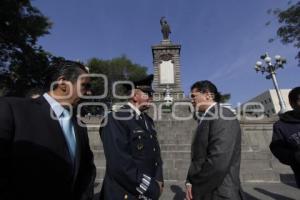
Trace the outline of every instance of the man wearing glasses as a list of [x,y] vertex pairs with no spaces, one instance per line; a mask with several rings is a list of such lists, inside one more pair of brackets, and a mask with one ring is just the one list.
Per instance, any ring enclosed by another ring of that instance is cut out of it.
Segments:
[[125,85],[131,96],[128,103],[122,107],[119,111],[110,113],[107,118],[107,124],[100,130],[100,134],[103,144],[106,161],[106,171],[100,195],[100,200],[132,199],[155,200],[159,198],[163,188],[162,161],[160,153],[160,149],[157,138],[157,134],[155,130],[153,121],[144,111],[148,109],[152,100],[153,89],[150,87],[153,80],[153,75],[150,75],[144,79],[133,83],[134,88],[130,88],[129,85]]
[[239,123],[235,116],[229,109],[221,107],[219,103],[221,96],[214,84],[209,81],[198,81],[191,86],[191,93],[192,103],[197,113],[201,113],[201,115],[196,114],[199,123],[192,141],[191,152],[191,161],[186,182],[186,200],[219,200],[223,199],[238,200],[244,199],[239,177],[241,156],[241,132]]

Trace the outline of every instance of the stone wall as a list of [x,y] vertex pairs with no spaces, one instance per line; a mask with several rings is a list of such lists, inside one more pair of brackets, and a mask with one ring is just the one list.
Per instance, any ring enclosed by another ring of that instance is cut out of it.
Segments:
[[[242,154],[241,171],[240,175],[242,182],[268,182],[289,181],[293,181],[290,175],[292,173],[289,167],[282,165],[272,155],[268,147],[272,136],[272,127],[275,120],[270,120],[252,121],[240,121],[242,132]],[[164,177],[166,181],[177,181],[181,182],[185,180],[190,160],[190,152],[192,136],[197,125],[196,120],[178,121],[174,120],[169,114],[164,113],[160,120],[156,121],[156,126],[158,134],[158,137],[161,148],[162,157],[164,164]],[[105,159],[102,146],[97,128],[89,128],[89,132],[90,144],[95,156],[95,163],[97,167],[97,181],[101,181],[105,171]],[[188,115],[188,109],[184,108],[181,113],[183,115]]]

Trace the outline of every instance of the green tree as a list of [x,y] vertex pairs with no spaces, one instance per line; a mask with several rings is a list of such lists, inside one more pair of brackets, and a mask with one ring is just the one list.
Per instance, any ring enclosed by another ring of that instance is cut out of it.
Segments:
[[221,98],[220,102],[223,103],[225,103],[229,101],[231,97],[231,94],[227,93],[225,94],[221,94]]
[[[134,63],[125,56],[120,57],[111,59],[112,60],[104,60],[96,58],[93,58],[88,61],[87,65],[90,70],[90,73],[98,74],[102,74],[106,76],[108,81],[108,93],[106,97],[100,100],[106,103],[110,106],[114,103],[122,100],[113,97],[112,90],[113,83],[116,81],[127,80],[134,81],[142,78],[147,76],[147,68],[140,65]],[[91,82],[93,94],[103,94],[104,90],[104,83],[103,79],[99,78],[92,78]],[[123,87],[117,87],[117,95],[124,95],[125,91]]]
[[[280,41],[284,44],[293,44],[296,48],[300,49],[300,2],[294,3],[296,4],[290,5],[293,1],[289,1],[289,5],[291,6],[285,10],[277,9],[273,10],[269,10],[268,13],[273,13],[277,18],[279,22],[280,26],[277,31],[277,36],[282,40]],[[300,51],[297,52],[296,58],[299,62],[299,67],[300,65]],[[271,42],[275,39],[271,39],[269,41]],[[271,24],[267,21],[267,25]]]
[[50,61],[53,57],[47,52],[43,50],[41,46],[37,45],[37,39],[42,36],[49,33],[49,31],[51,24],[47,18],[36,8],[31,5],[30,0],[1,0],[0,3],[0,81],[0,90],[4,94],[15,96],[24,96],[32,88],[41,87],[44,82],[43,77],[45,77],[45,72]]

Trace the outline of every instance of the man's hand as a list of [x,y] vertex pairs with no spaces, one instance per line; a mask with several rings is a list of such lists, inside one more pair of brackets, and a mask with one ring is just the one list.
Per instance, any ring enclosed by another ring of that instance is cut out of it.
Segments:
[[159,181],[155,181],[158,183],[160,190],[160,196],[162,194],[163,190],[163,183]]
[[192,185],[189,183],[187,183],[186,186],[186,200],[192,200],[193,199],[192,194]]

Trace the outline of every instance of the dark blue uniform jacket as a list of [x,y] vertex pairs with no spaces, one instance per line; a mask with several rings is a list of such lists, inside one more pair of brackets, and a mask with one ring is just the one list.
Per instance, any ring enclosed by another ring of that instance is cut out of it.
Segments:
[[157,138],[157,134],[154,128],[153,120],[146,114],[142,114],[143,118],[137,115],[136,112],[127,105],[125,105],[117,112],[112,112],[108,114],[107,123],[100,131],[100,135],[102,140],[106,159],[106,172],[100,195],[100,199],[108,200],[131,199],[150,199],[155,200],[159,198],[160,190],[157,181],[163,182],[162,167],[162,162],[160,153],[160,149]]

